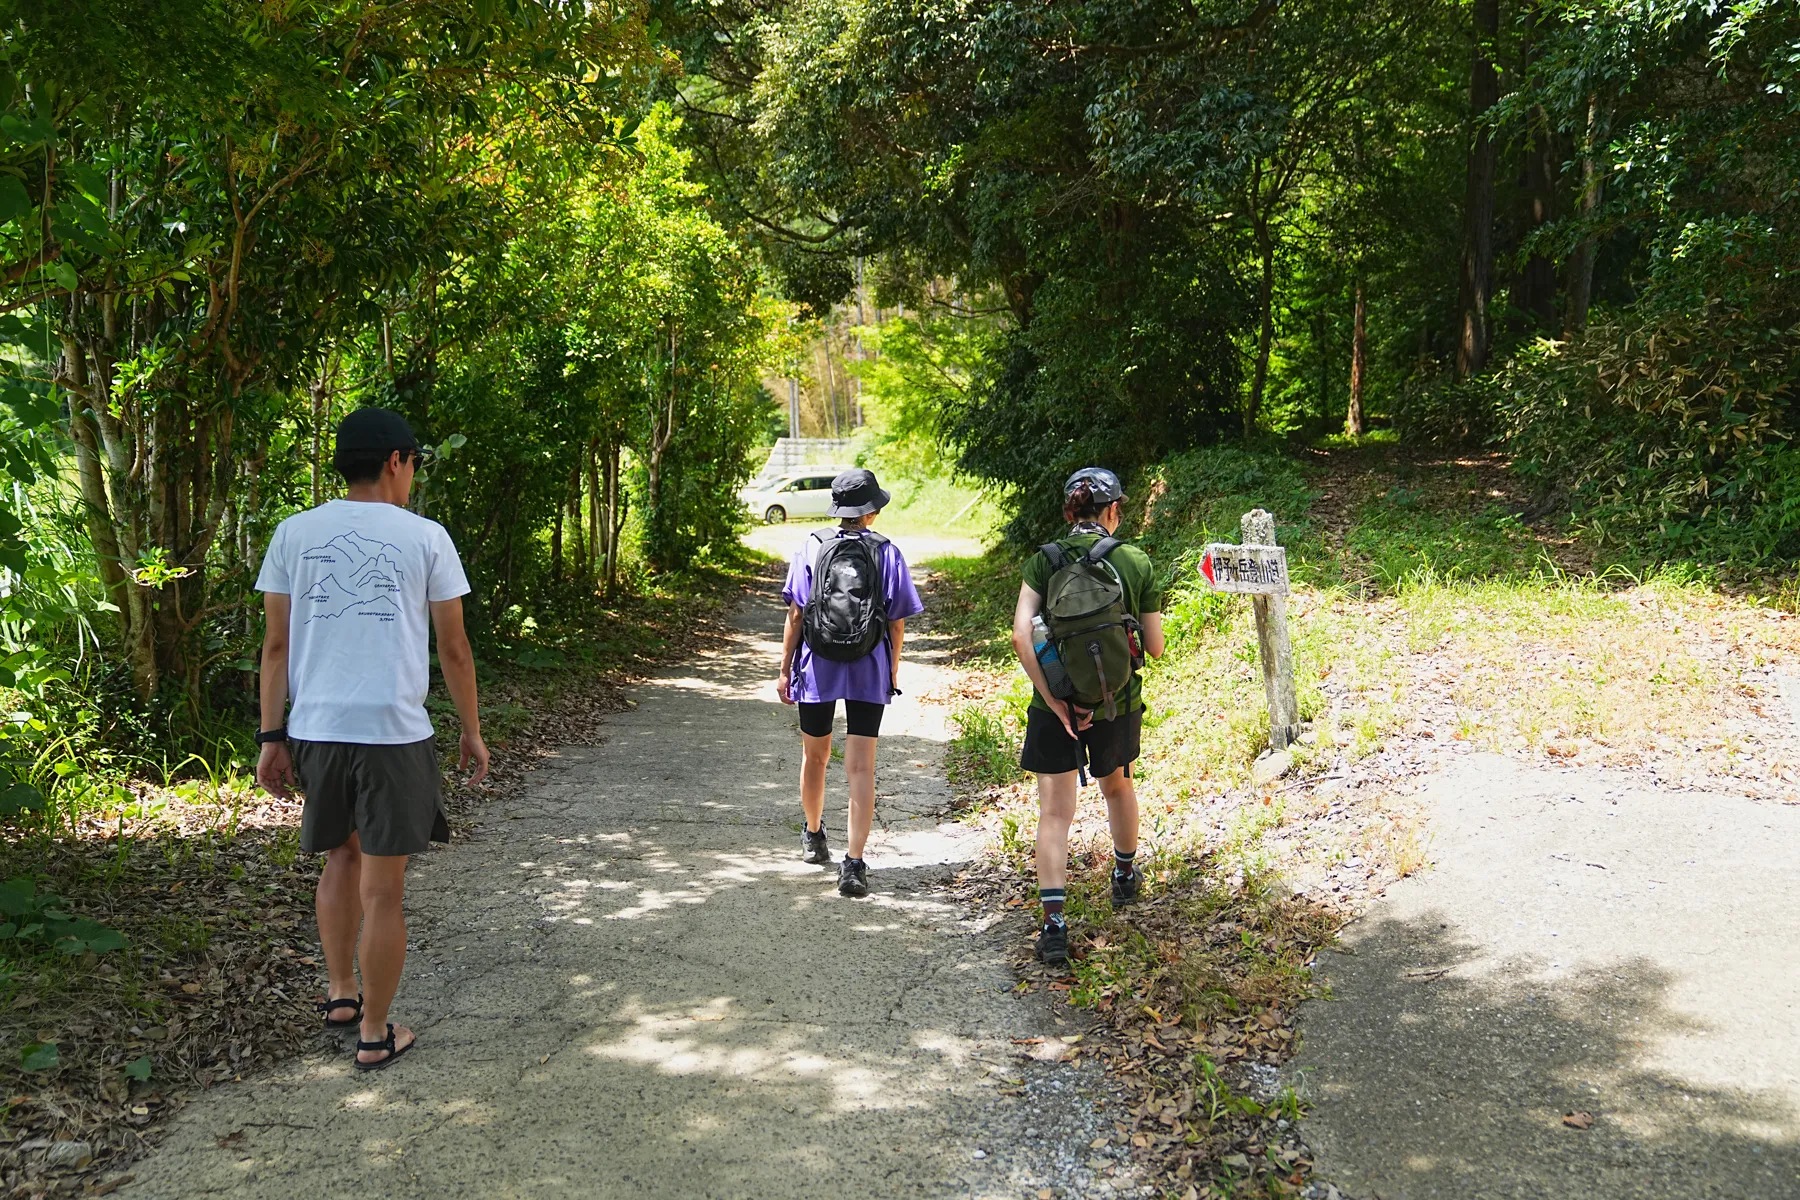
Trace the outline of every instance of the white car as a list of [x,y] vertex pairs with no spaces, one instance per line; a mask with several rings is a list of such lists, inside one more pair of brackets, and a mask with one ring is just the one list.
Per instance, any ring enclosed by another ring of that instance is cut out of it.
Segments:
[[831,483],[841,469],[828,467],[803,469],[753,481],[739,494],[752,516],[770,524],[780,523],[792,518],[815,518],[827,516],[831,503]]

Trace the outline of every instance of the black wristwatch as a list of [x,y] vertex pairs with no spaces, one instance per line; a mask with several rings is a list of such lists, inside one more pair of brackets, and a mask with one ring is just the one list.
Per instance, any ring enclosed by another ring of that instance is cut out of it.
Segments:
[[259,731],[256,735],[256,743],[260,745],[277,742],[285,742],[289,739],[287,731],[285,727],[267,731]]

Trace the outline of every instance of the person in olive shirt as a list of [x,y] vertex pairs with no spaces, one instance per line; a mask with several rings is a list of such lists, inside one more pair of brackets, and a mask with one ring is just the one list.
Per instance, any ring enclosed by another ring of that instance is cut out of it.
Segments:
[[[1036,946],[1039,959],[1055,967],[1068,963],[1068,934],[1063,912],[1068,870],[1068,837],[1078,803],[1078,771],[1084,760],[1106,799],[1115,855],[1111,890],[1114,907],[1124,907],[1137,899],[1142,873],[1135,861],[1140,820],[1130,766],[1139,755],[1143,711],[1142,678],[1134,672],[1111,720],[1094,720],[1094,714],[1052,695],[1034,651],[1031,619],[1040,613],[1053,567],[1042,550],[1025,561],[1013,625],[1013,647],[1034,688],[1020,760],[1020,768],[1037,774],[1041,809],[1035,850],[1044,923]],[[1064,515],[1072,526],[1059,543],[1071,557],[1086,553],[1101,537],[1113,535],[1122,521],[1123,488],[1113,471],[1089,467],[1076,472],[1066,481]],[[1149,557],[1135,546],[1121,544],[1106,557],[1122,583],[1125,608],[1141,622],[1145,654],[1159,657],[1165,648],[1161,619],[1162,593]]]

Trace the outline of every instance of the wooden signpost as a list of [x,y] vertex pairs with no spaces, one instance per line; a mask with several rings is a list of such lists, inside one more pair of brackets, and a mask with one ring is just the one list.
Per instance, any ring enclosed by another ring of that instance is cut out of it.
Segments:
[[1241,545],[1213,544],[1206,546],[1200,565],[1201,575],[1215,591],[1251,595],[1257,625],[1259,649],[1270,716],[1270,749],[1278,753],[1297,740],[1301,731],[1286,611],[1289,582],[1285,550],[1276,544],[1274,516],[1256,508],[1241,518]]

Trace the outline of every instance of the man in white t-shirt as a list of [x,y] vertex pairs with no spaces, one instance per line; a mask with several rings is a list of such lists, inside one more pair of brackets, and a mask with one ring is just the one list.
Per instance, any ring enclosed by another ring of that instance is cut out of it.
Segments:
[[277,526],[256,585],[264,593],[266,631],[262,654],[259,783],[283,798],[297,780],[305,793],[301,849],[328,855],[315,900],[329,983],[322,1009],[328,1028],[360,1027],[356,1068],[380,1070],[411,1048],[415,1034],[386,1020],[402,973],[407,934],[402,905],[406,857],[447,838],[433,730],[424,706],[429,680],[429,627],[435,629],[440,667],[461,721],[460,766],[474,765],[471,785],[486,775],[490,756],[481,738],[473,655],[464,629],[461,597],[470,590],[455,547],[443,527],[404,508],[423,452],[404,418],[386,409],[366,408],[349,415],[338,428],[333,464],[348,484],[348,495],[289,518]]

